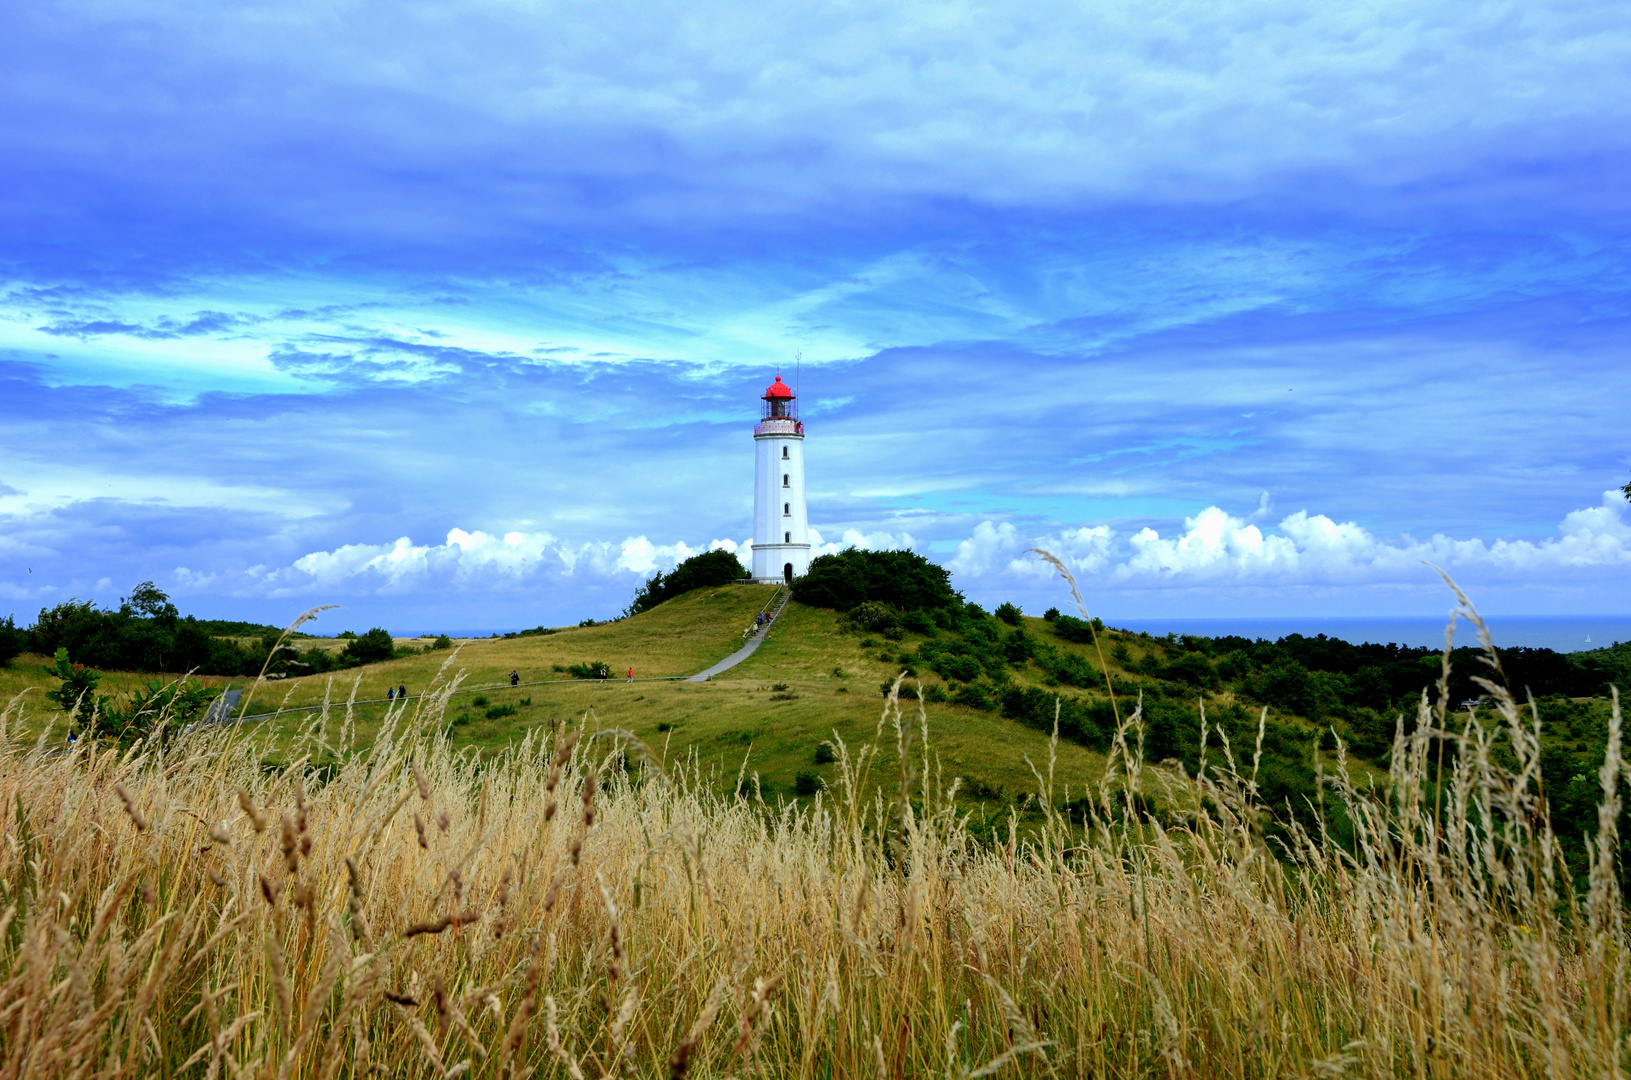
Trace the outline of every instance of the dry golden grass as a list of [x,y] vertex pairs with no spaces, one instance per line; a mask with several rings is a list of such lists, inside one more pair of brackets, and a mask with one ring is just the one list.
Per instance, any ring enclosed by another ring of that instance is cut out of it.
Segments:
[[[232,726],[181,734],[123,755],[86,745],[58,754],[41,744],[1,744],[0,1078],[79,1076],[985,1076],[1618,1076],[1627,1064],[1627,945],[1617,851],[1621,732],[1617,701],[1603,775],[1604,811],[1588,896],[1570,896],[1538,804],[1535,727],[1493,681],[1494,717],[1517,755],[1516,772],[1499,768],[1480,724],[1456,732],[1424,706],[1416,735],[1399,738],[1385,795],[1334,779],[1359,836],[1353,851],[1304,835],[1280,858],[1263,844],[1249,766],[1217,745],[1188,800],[1209,812],[1173,829],[1138,822],[1130,798],[1151,776],[1138,759],[1138,714],[1128,716],[1086,832],[1052,816],[1038,834],[988,846],[974,842],[935,761],[926,716],[892,698],[872,744],[845,748],[835,785],[811,810],[722,794],[685,766],[659,771],[630,739],[564,730],[483,761],[435,736],[449,691],[394,711],[370,746],[355,746],[352,721],[338,709],[310,726],[289,766],[267,774],[259,737]],[[1428,784],[1435,737],[1454,747],[1446,786]],[[882,746],[899,766],[883,796],[872,770]],[[1040,803],[1057,805],[1046,760],[1037,763]]]

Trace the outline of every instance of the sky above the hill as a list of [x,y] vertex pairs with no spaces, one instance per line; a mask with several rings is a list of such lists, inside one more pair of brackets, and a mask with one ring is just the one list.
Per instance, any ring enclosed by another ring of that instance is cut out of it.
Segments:
[[946,565],[971,599],[1066,606],[1063,586],[1025,549],[1044,545],[1075,568],[1092,613],[1118,617],[1439,614],[1451,605],[1436,564],[1496,614],[1631,613],[1631,508],[1615,489],[1631,478],[1631,9],[1617,2],[929,4],[186,2],[0,4],[0,607],[22,620],[72,595],[109,604],[150,578],[190,613],[283,622],[316,603],[342,603],[317,630],[510,628],[616,615],[646,576],[688,554],[750,540],[755,399],[778,369],[800,383],[813,524],[824,546],[910,547]]

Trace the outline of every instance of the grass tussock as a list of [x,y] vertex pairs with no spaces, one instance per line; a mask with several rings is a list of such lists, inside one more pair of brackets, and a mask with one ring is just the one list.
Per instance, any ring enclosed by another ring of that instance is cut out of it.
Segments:
[[[276,772],[262,766],[265,745],[235,727],[203,728],[118,753],[83,744],[61,753],[44,741],[1,744],[0,1077],[725,1076],[1617,1076],[1627,1067],[1626,928],[1617,866],[1621,719],[1615,702],[1589,893],[1572,895],[1538,802],[1538,729],[1489,670],[1492,727],[1423,710],[1412,736],[1398,735],[1386,789],[1350,783],[1338,758],[1329,775],[1353,828],[1352,847],[1292,829],[1286,850],[1270,849],[1249,757],[1216,739],[1197,778],[1150,770],[1140,759],[1140,714],[1126,715],[1085,823],[1050,812],[1041,830],[978,844],[935,760],[924,712],[890,694],[872,746],[833,745],[837,780],[810,809],[723,793],[694,768],[663,769],[636,740],[566,731],[527,739],[495,759],[454,752],[442,729],[450,687],[395,709],[367,747],[341,707],[314,721]],[[1177,826],[1141,819],[1139,794],[1159,777],[1197,811]],[[1051,765],[1036,768],[1039,805],[1061,805]],[[1516,753],[1517,769],[1502,768],[1490,750],[1498,727]],[[890,778],[873,774],[883,750],[897,763]]]

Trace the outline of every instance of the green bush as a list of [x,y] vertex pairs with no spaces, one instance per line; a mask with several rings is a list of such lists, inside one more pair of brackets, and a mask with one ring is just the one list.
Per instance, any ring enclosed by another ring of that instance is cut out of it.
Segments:
[[493,720],[516,715],[517,711],[516,706],[507,704],[494,706],[487,708],[484,715],[489,720]]
[[490,704],[489,698],[483,694],[478,694],[470,700],[472,706],[478,708],[484,708]]
[[625,615],[634,615],[650,610],[665,601],[699,588],[726,585],[747,575],[740,561],[730,552],[720,549],[693,556],[681,562],[668,574],[657,573],[641,587],[626,611]]
[[371,628],[366,634],[351,639],[341,654],[344,659],[358,663],[372,663],[391,659],[397,654],[390,633],[382,628]]
[[609,672],[609,668],[602,660],[588,663],[568,665],[565,670],[572,678],[581,679],[601,679],[603,669]]
[[851,548],[839,553],[819,556],[811,562],[807,572],[792,584],[793,596],[802,603],[847,612],[866,601],[876,601],[904,611],[950,608],[960,603],[961,597],[950,585],[949,572],[918,554],[908,551],[867,551]]
[[862,630],[886,633],[899,627],[900,623],[899,617],[895,610],[888,605],[878,601],[866,601],[857,605],[846,613],[845,620],[851,625]]
[[982,711],[990,711],[996,707],[990,696],[983,685],[978,683],[971,683],[960,686],[951,699],[954,704],[972,708]]
[[96,712],[105,711],[108,699],[97,694],[101,673],[84,665],[71,661],[66,647],[58,647],[55,651],[53,664],[42,669],[49,676],[58,682],[58,688],[46,692],[45,697],[54,703],[75,722],[86,723]]
[[452,641],[449,636],[444,633],[439,635],[432,644],[430,648],[435,650],[448,649],[452,647]]
[[1005,602],[996,608],[994,614],[997,619],[1011,626],[1019,627],[1022,615],[1022,608],[1010,602]]
[[795,794],[799,796],[814,796],[820,788],[820,778],[812,771],[801,771],[796,774],[794,788]]
[[1065,615],[1059,615],[1052,622],[1054,633],[1061,639],[1069,642],[1087,644],[1093,641],[1093,626],[1088,621]]
[[817,745],[814,755],[814,760],[817,765],[830,764],[837,760],[837,755],[832,743],[824,741]]

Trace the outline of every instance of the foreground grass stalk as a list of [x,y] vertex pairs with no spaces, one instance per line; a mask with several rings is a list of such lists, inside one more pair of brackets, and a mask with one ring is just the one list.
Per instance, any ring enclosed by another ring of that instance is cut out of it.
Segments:
[[[1036,770],[1043,824],[1028,830],[1014,817],[1004,843],[977,841],[934,757],[924,706],[891,694],[872,746],[837,746],[839,780],[811,806],[776,806],[715,786],[696,761],[666,769],[644,747],[576,732],[526,740],[492,760],[456,751],[441,732],[447,694],[430,694],[416,717],[398,710],[371,747],[334,756],[324,716],[269,773],[269,746],[231,726],[169,734],[121,755],[96,746],[0,745],[0,1077],[433,1077],[1224,1076],[1618,1077],[1627,1073],[1628,953],[1618,831],[1625,763],[1616,697],[1587,895],[1570,893],[1538,791],[1537,733],[1490,666],[1491,730],[1473,716],[1456,732],[1424,699],[1412,730],[1401,724],[1385,789],[1357,783],[1340,754],[1329,778],[1355,836],[1349,847],[1290,828],[1283,851],[1266,842],[1254,771],[1222,740],[1222,760],[1189,779],[1142,762],[1142,713],[1124,714],[1087,822],[1067,820],[1053,758]],[[1142,816],[1142,784],[1183,786],[1192,817],[1165,825]],[[1496,738],[1509,742],[1515,768],[1497,766]],[[898,777],[882,784],[871,768],[892,758]],[[0,726],[16,730],[15,702]]]

